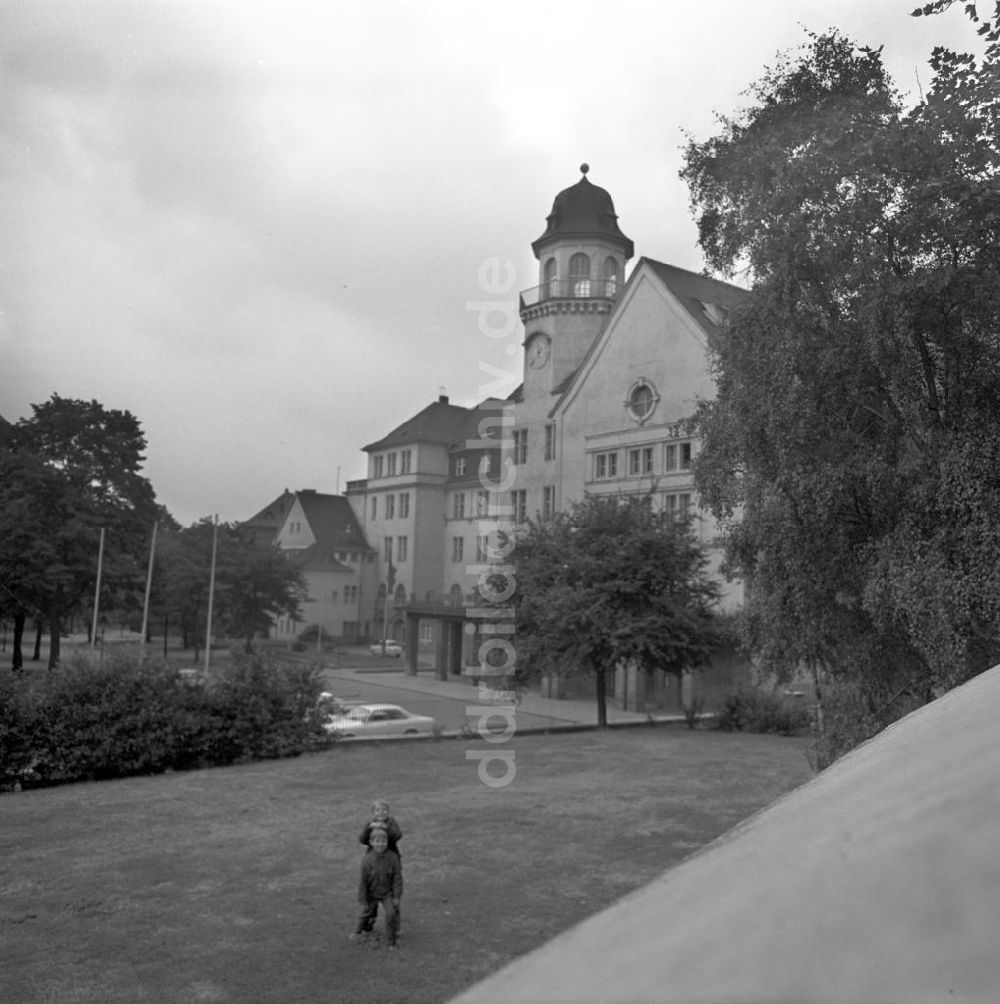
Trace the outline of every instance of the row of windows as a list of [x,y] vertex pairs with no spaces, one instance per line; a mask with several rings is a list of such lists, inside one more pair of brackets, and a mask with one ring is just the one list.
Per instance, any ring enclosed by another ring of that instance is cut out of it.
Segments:
[[[527,462],[528,454],[528,429],[520,429],[513,432],[514,455],[513,459],[515,464],[523,464]],[[550,423],[544,427],[543,459],[547,461],[555,460],[556,447],[555,425]]]
[[372,471],[371,476],[375,478],[388,477],[411,473],[412,452],[409,448],[398,453],[394,452],[377,455],[372,458]]
[[[402,492],[397,495],[393,492],[382,497],[382,505],[383,519],[392,519],[396,518],[403,519],[409,518],[410,512],[410,492]],[[370,515],[372,520],[378,519],[378,497],[372,496],[370,500]]]
[[[692,504],[692,497],[690,492],[667,492],[660,494],[659,499],[662,509],[668,512],[680,514],[688,512]],[[525,523],[528,518],[527,494],[526,490],[513,490],[511,494],[511,504],[513,511],[513,518],[516,523]],[[555,515],[556,509],[555,487],[547,486],[542,488],[541,508],[537,515],[543,520],[551,519]]]
[[[592,265],[590,256],[581,252],[572,255],[569,262],[569,278],[574,279],[590,279],[592,272]],[[619,262],[612,256],[607,256],[603,263],[603,277],[607,279],[617,279],[619,275]],[[553,256],[544,263],[543,278],[545,282],[553,281],[558,277],[556,260]]]
[[[354,585],[349,585],[344,587],[343,592],[343,604],[348,605],[357,603],[358,599],[358,586]],[[338,590],[332,590],[330,598],[331,604],[338,604]]]
[[452,518],[456,519],[485,517],[499,514],[495,511],[499,505],[499,495],[484,490],[473,492],[465,492],[459,491],[451,494],[450,511]]
[[[655,467],[655,447],[640,447],[621,451],[608,451],[593,454],[593,467],[592,476],[596,481],[616,478],[622,475],[635,476],[659,473]],[[663,473],[689,470],[692,462],[692,442],[687,442],[663,444]],[[620,462],[623,452],[627,467],[622,468]]]
[[[469,472],[469,468],[468,459],[464,457],[455,458],[454,465],[454,476],[466,476]],[[492,458],[490,454],[484,453],[480,459],[477,472],[481,475],[492,473]]]
[[408,536],[398,536],[394,538],[390,536],[383,537],[383,558],[386,563],[390,562],[394,560],[398,563],[402,563],[408,560]]

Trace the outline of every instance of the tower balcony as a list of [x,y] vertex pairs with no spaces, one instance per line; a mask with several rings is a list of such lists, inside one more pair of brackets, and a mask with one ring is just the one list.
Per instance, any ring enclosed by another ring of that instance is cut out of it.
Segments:
[[546,302],[559,300],[564,301],[597,300],[614,301],[620,293],[623,284],[619,278],[591,278],[572,277],[560,279],[554,279],[533,288],[522,291],[520,295],[520,310],[523,312]]

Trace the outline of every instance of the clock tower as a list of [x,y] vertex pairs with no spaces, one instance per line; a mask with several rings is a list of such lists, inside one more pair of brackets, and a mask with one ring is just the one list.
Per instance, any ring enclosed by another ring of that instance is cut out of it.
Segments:
[[581,180],[560,192],[555,198],[544,232],[531,246],[539,265],[538,286],[521,293],[520,316],[525,328],[525,393],[553,391],[579,366],[623,287],[625,264],[634,253],[633,242],[620,231],[610,193],[588,181],[589,165],[581,164]]

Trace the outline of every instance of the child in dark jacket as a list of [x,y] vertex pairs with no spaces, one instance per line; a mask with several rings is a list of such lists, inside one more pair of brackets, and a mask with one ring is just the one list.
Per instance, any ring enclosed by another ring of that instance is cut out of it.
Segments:
[[358,898],[361,908],[353,940],[358,940],[372,930],[380,903],[382,905],[388,946],[394,950],[397,946],[399,904],[403,889],[402,871],[398,854],[388,849],[388,838],[384,829],[376,828],[371,835],[371,849],[362,859]]

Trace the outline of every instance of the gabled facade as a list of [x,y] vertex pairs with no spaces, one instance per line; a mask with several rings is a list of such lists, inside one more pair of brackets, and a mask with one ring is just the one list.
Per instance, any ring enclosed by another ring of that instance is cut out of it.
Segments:
[[[348,496],[378,556],[377,575],[382,603],[390,594],[388,634],[404,641],[406,611],[436,603],[449,608],[473,605],[486,536],[500,519],[517,523],[547,518],[589,495],[642,492],[668,511],[692,514],[701,540],[710,547],[718,532],[713,520],[699,511],[690,468],[699,447],[685,425],[700,401],[715,394],[706,356],[711,343],[746,293],[737,287],[643,257],[626,280],[625,268],[635,249],[620,227],[610,194],[589,181],[585,164],[580,181],[557,194],[542,235],[531,245],[538,261],[538,284],[522,293],[520,315],[525,329],[523,382],[507,401],[486,400],[475,408],[455,408],[443,397],[369,447],[368,478],[348,485]],[[742,683],[735,661],[722,663],[688,681],[685,695],[666,676],[653,683],[631,671],[620,671],[615,682],[616,700],[632,708],[654,705],[678,708],[698,690],[709,699]],[[466,623],[463,659],[448,658],[450,667],[475,662],[476,632]],[[733,608],[742,600],[739,583],[723,583],[726,607]],[[492,425],[496,445],[482,430]]]
[[284,513],[274,534],[272,544],[300,567],[306,580],[308,596],[302,607],[302,618],[296,622],[282,617],[275,626],[274,637],[292,641],[306,629],[318,625],[326,635],[349,643],[367,636],[365,614],[376,586],[374,551],[368,544],[353,510],[345,496],[322,494],[313,490],[301,490],[280,499]]

